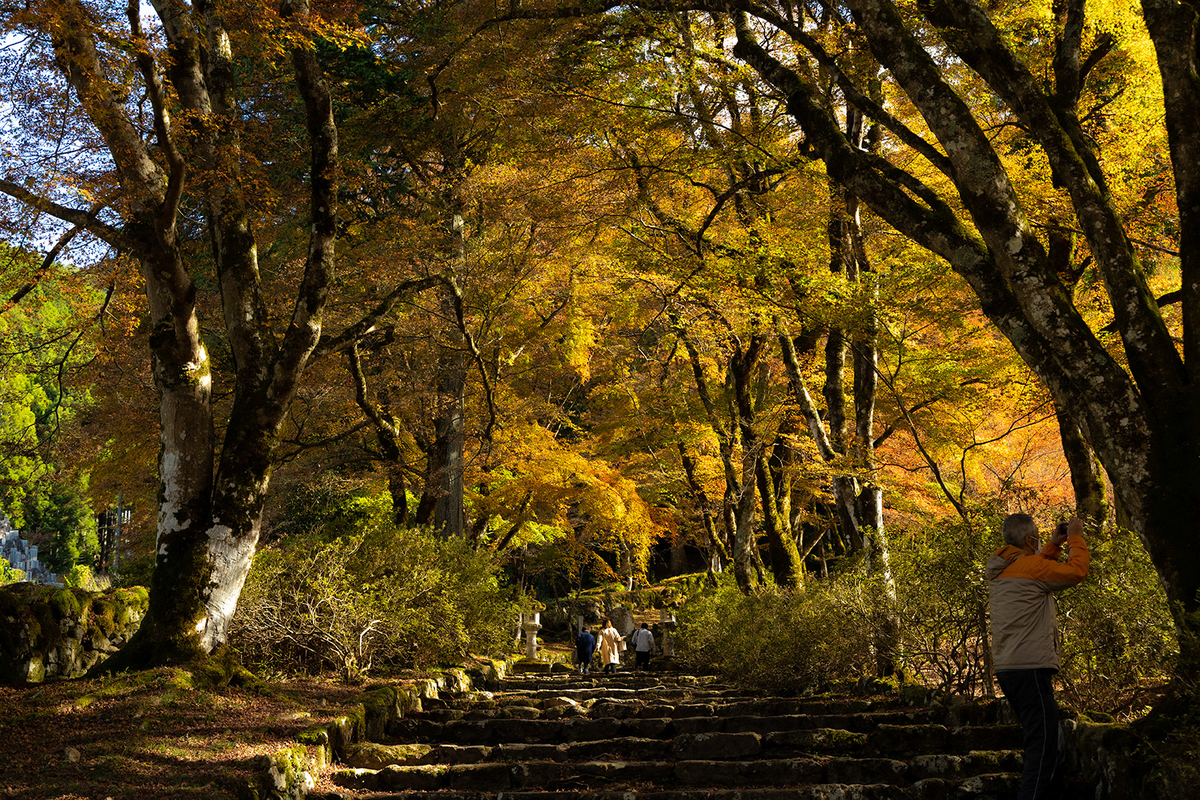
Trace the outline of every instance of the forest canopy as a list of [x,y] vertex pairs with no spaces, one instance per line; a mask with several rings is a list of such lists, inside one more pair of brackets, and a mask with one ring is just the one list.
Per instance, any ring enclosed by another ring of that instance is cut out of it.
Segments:
[[0,507],[20,526],[63,541],[62,565],[105,563],[80,529],[120,497],[131,576],[140,557],[151,587],[150,616],[112,668],[191,659],[223,643],[258,547],[307,534],[324,501],[386,496],[394,526],[423,526],[492,554],[517,584],[556,592],[607,581],[631,587],[680,570],[731,570],[743,593],[767,583],[795,592],[851,560],[886,574],[890,536],[919,541],[934,524],[988,520],[997,509],[1034,513],[1045,525],[1074,512],[1097,533],[1116,523],[1137,533],[1163,585],[1179,637],[1181,675],[1200,665],[1200,496],[1195,493],[1200,421],[1191,373],[1200,343],[1192,202],[1200,132],[1191,5],[1175,2],[900,0],[597,3],[259,3],[45,0],[1,7],[4,129],[0,132],[0,231],[4,236]]

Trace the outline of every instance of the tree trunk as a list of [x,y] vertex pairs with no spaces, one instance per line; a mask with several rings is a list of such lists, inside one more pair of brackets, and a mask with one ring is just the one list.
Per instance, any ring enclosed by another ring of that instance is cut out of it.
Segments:
[[1107,491],[1094,453],[1083,437],[1077,424],[1060,408],[1056,412],[1063,450],[1069,469],[1075,496],[1075,514],[1086,523],[1089,530],[1099,530],[1107,519],[1108,509]]
[[734,439],[737,429],[736,414],[728,431],[722,422],[711,394],[698,351],[683,329],[677,316],[672,315],[672,320],[680,331],[679,335],[687,349],[698,394],[706,411],[710,426],[716,436],[725,476],[725,487],[722,510],[725,529],[733,559],[735,580],[742,591],[749,592],[756,584],[751,570],[753,566],[754,546],[752,525],[754,504],[754,478],[753,461],[748,462],[743,454],[742,477],[740,481],[734,462]]
[[[156,558],[147,617],[124,650],[103,665],[104,671],[189,660],[223,644],[258,542],[262,508],[271,473],[279,430],[306,364],[319,339],[321,317],[333,268],[336,221],[337,135],[328,88],[311,50],[300,44],[292,51],[296,82],[305,105],[308,132],[312,146],[311,198],[313,223],[308,258],[288,331],[275,347],[265,328],[253,246],[238,193],[231,184],[209,195],[210,220],[226,322],[237,369],[234,398],[219,461],[214,475],[209,365],[195,311],[195,290],[178,255],[142,260],[154,329],[150,338],[156,384],[161,392],[160,506]],[[176,87],[186,103],[202,104],[207,93],[218,110],[232,117],[232,78],[223,49],[209,54],[203,85],[188,68],[200,66],[189,31],[182,31],[176,18],[164,22],[177,59],[173,66]],[[210,35],[220,42],[227,35],[218,16],[210,13],[202,17]],[[283,15],[307,21],[308,5],[299,0],[286,4]]]
[[[778,337],[792,392],[807,422],[818,451],[824,461],[833,461],[839,455],[834,446],[805,382],[792,337],[785,331],[779,330]],[[839,530],[843,532],[853,549],[862,549],[863,542],[858,513],[858,484],[852,476],[835,474],[830,478]],[[834,379],[840,381],[840,373]],[[831,379],[827,374],[826,381]]]
[[435,501],[432,521],[435,531],[448,538],[463,536],[464,532],[464,401],[465,366],[456,365],[463,368],[454,370],[439,388],[440,413],[434,421],[436,438],[433,447],[433,461],[431,465],[432,491]]
[[708,560],[712,571],[720,571],[724,563],[728,561],[728,554],[726,549],[717,533],[706,493],[695,477],[695,462],[687,453],[683,443],[679,442],[678,447],[689,488],[689,493],[701,511],[706,535],[706,549],[709,555]]
[[760,454],[756,460],[756,474],[767,537],[771,556],[771,568],[775,581],[779,586],[794,590],[803,587],[803,565],[790,529],[780,517],[777,506],[767,458],[765,454]]

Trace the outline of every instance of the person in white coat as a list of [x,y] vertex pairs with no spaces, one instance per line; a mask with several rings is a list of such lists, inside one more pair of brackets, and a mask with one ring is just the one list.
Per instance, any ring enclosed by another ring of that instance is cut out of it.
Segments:
[[599,646],[604,673],[615,673],[619,660],[621,648],[620,646],[622,638],[620,634],[608,619],[605,619],[599,635]]

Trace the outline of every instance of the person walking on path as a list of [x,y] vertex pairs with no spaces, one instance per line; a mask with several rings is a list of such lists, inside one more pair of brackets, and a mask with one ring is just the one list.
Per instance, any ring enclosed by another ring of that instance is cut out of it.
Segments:
[[[989,558],[984,572],[989,583],[989,605],[994,669],[1002,691],[1020,719],[1024,735],[1024,763],[1018,800],[1048,800],[1061,797],[1065,768],[1064,742],[1052,685],[1053,674],[1060,668],[1060,640],[1053,594],[1081,582],[1087,576],[1091,557],[1082,535],[1084,526],[1078,517],[1059,524],[1045,547],[1041,547],[1037,526],[1028,514],[1011,514],[1003,523],[1004,545]],[[1069,549],[1068,561],[1059,561],[1064,541]]]
[[616,666],[619,662],[621,636],[609,619],[604,619],[604,626],[599,635],[599,644],[604,673],[616,673]]
[[648,670],[651,652],[653,647],[654,638],[647,623],[642,623],[640,628],[631,633],[629,639],[634,648],[635,654],[635,668],[641,670]]
[[596,641],[588,626],[584,624],[576,640],[576,654],[577,660],[581,674],[588,674],[591,662],[596,649]]

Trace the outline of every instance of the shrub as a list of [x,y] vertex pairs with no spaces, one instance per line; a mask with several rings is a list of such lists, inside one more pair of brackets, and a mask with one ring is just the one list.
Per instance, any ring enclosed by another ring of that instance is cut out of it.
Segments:
[[426,530],[397,528],[373,516],[360,532],[325,541],[313,536],[277,544],[260,551],[248,578],[231,631],[231,641],[249,665],[287,672],[321,670],[332,666],[352,679],[376,666],[417,667],[460,661],[470,654],[490,655],[503,651],[511,636],[512,605],[498,579],[489,553],[475,551],[467,541],[443,539]]
[[[1062,643],[1061,696],[1064,705],[1079,711],[1129,712],[1144,683],[1162,683],[1169,677],[1171,657],[1176,650],[1173,625],[1157,575],[1135,535],[1119,530],[1107,535],[1087,537],[1092,557],[1088,579],[1057,595]],[[936,524],[914,537],[893,537],[892,566],[896,582],[901,664],[926,682],[952,692],[974,695],[991,691],[987,606],[988,589],[982,566],[999,545],[1003,514],[981,510],[970,524],[957,520]]]
[[25,575],[23,571],[11,567],[7,559],[0,557],[0,586],[21,582],[25,580]]
[[1097,710],[1112,714],[1137,713],[1144,701],[1140,691],[1147,684],[1161,684],[1169,678],[1174,658],[1178,651],[1174,625],[1165,596],[1149,557],[1135,534],[1118,529],[1108,536],[1089,538],[1092,561],[1088,579],[1059,597],[1060,627],[1063,635],[1062,668],[1059,675],[1064,703],[1079,710]]
[[864,613],[873,615],[874,602],[863,602],[868,594],[863,583],[833,579],[820,583],[814,582],[802,592],[791,595],[769,585],[750,595],[742,595],[729,576],[722,576],[716,590],[692,596],[678,612],[677,655],[681,662],[697,670],[712,671],[735,683],[768,690],[802,692],[836,681],[856,678],[873,669],[872,625],[863,625]]
[[[793,596],[771,587],[746,597],[723,575],[718,589],[690,598],[679,612],[678,655],[689,667],[711,670],[742,685],[786,691],[803,691],[824,684],[876,674],[876,643],[895,641],[895,665],[924,684],[956,693],[976,696],[993,692],[989,654],[988,587],[983,571],[986,560],[1000,545],[1001,512],[981,507],[970,523],[960,520],[940,521],[913,535],[892,535],[890,564],[895,599],[881,576],[852,563],[826,581],[814,581]],[[1063,636],[1060,698],[1071,709],[1127,715],[1141,710],[1146,687],[1161,685],[1169,678],[1177,645],[1172,621],[1158,577],[1135,535],[1117,530],[1104,536],[1088,536],[1092,557],[1090,574],[1083,583],[1057,595],[1060,630]]]
[[146,587],[150,585],[156,558],[154,551],[146,554],[122,560],[118,566],[114,567],[110,575],[113,585],[124,588],[141,587]]
[[84,589],[91,591],[105,591],[111,588],[112,582],[108,576],[98,576],[94,574],[90,567],[83,564],[76,564],[65,574],[60,577],[65,586]]
[[892,540],[891,567],[897,597],[896,610],[899,633],[898,666],[922,682],[946,691],[969,695],[991,692],[988,627],[988,588],[983,569],[985,561],[999,545],[1000,514],[983,512],[970,523],[955,519],[935,524],[913,536],[894,536]]

